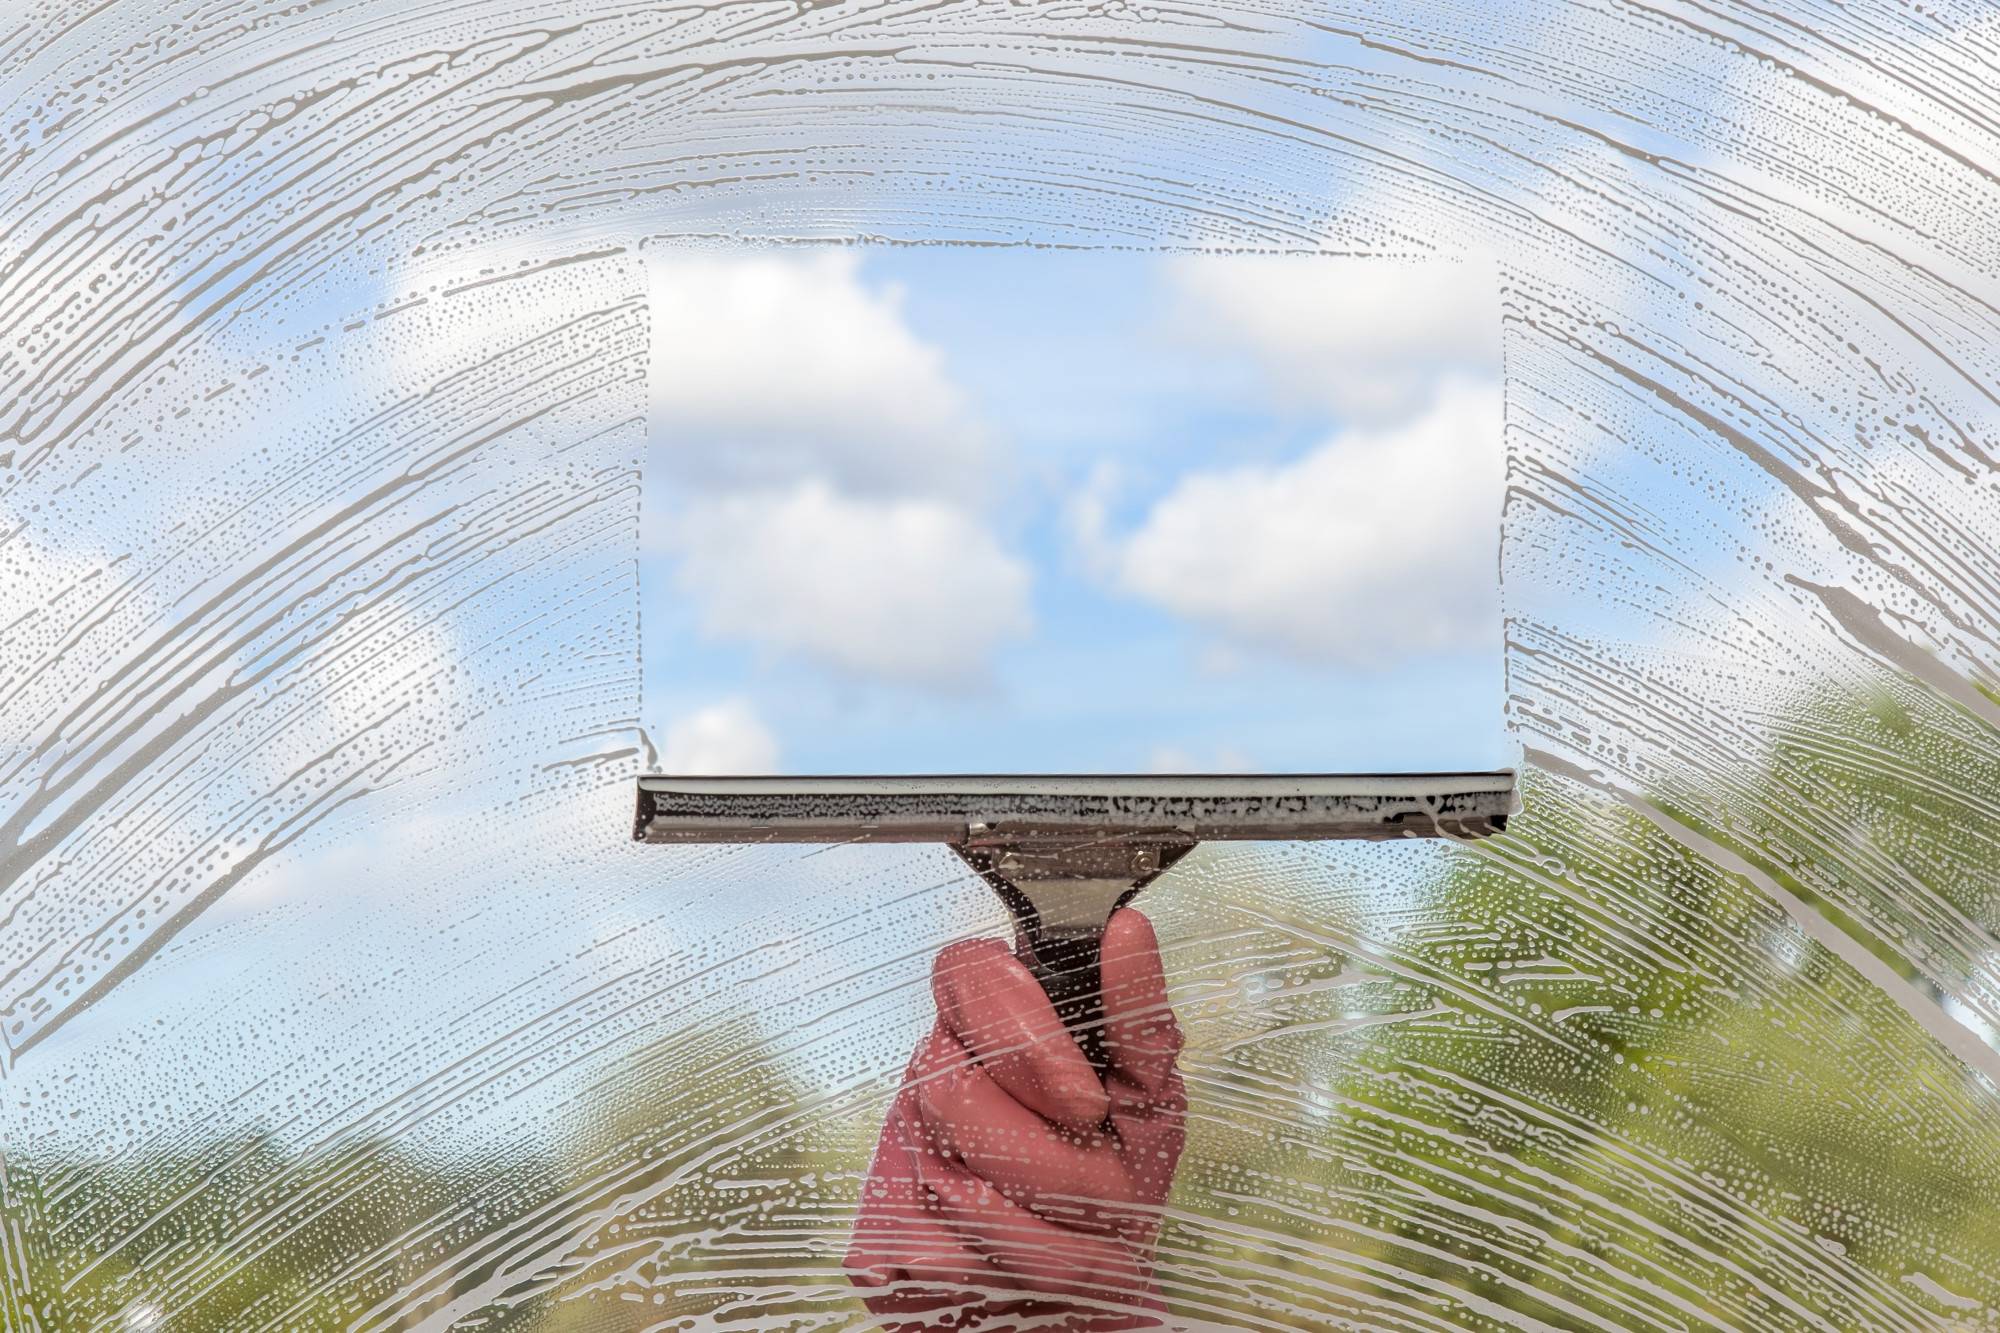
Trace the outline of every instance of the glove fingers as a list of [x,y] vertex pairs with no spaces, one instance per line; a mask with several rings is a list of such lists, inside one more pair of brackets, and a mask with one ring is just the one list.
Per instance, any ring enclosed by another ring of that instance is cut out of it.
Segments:
[[1101,949],[1100,973],[1105,1021],[1105,1048],[1114,1068],[1150,1092],[1163,1089],[1183,1044],[1182,1032],[1169,1003],[1156,937],[1149,920],[1129,906],[1113,913],[1107,925]]
[[[888,1114],[863,1191],[853,1237],[842,1264],[870,1312],[878,1316],[915,1315],[931,1317],[887,1326],[899,1333],[916,1333],[963,1328],[967,1318],[1012,1306],[988,1304],[989,1299],[1010,1291],[1019,1283],[949,1228],[936,1209],[924,1177],[927,1161],[944,1165],[928,1144],[918,1116],[914,1083],[905,1086]],[[935,1031],[932,1041],[921,1044],[911,1062],[910,1077],[918,1078],[937,1041],[949,1041],[948,1035]]]
[[940,1020],[1011,1097],[1040,1116],[1080,1131],[1099,1124],[1107,1111],[1104,1090],[1035,978],[1000,942],[988,939],[953,943],[939,954],[933,970],[933,992]]
[[[1102,1227],[1090,1207],[1091,1203],[1128,1204],[1138,1199],[1113,1139],[1093,1131],[1083,1139],[1054,1125],[1016,1101],[961,1050],[958,1061],[940,1051],[945,1070],[919,1084],[918,1110],[930,1143],[943,1155],[961,1160],[972,1173],[1015,1199],[1074,1224]],[[940,1034],[943,1043],[954,1041],[948,1034]]]

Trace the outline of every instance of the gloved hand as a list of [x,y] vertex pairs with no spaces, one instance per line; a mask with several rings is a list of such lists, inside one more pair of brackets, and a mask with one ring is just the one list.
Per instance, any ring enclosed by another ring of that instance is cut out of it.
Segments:
[[1160,1327],[1161,1300],[1151,1274],[1161,1212],[1184,1144],[1185,1095],[1175,1063],[1183,1038],[1167,1000],[1156,938],[1148,920],[1128,907],[1113,914],[1104,936],[1101,970],[1108,1070],[1100,1081],[1029,971],[995,939],[955,943],[938,954],[931,979],[938,1020],[911,1060],[877,1146],[845,1265],[870,1311],[900,1333],[967,1328],[1104,1330]]

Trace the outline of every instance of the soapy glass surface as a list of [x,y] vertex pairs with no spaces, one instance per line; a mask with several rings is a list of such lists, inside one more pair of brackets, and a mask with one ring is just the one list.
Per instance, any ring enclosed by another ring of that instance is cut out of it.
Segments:
[[[0,1322],[11,1328],[843,1328],[868,1321],[841,1268],[869,1155],[910,1048],[932,1022],[928,965],[950,941],[1005,932],[1000,907],[939,848],[655,849],[626,842],[641,737],[641,511],[660,254],[742,240],[1492,256],[1500,282],[1507,466],[1501,559],[1507,721],[1524,751],[1524,816],[1482,845],[1203,847],[1146,895],[1184,1045],[1188,1142],[1161,1218],[1156,1281],[1175,1320],[1222,1328],[1974,1328],[1992,1322],[2000,1274],[2000,949],[1996,949],[1996,590],[1996,28],[1985,5],[1031,6],[346,5],[13,6],[0,32],[9,164],[0,178],[0,955]],[[781,498],[843,531],[924,531],[925,499],[855,479]],[[757,741],[727,710],[703,737]]]

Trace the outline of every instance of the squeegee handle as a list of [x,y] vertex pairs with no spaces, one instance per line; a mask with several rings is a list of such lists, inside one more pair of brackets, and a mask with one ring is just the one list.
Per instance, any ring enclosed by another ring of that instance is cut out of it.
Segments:
[[1017,954],[1043,987],[1060,1018],[1093,1068],[1101,1075],[1110,1067],[1104,1041],[1100,964],[1103,933],[1101,928],[1092,930],[1038,931],[1032,938],[1023,940]]

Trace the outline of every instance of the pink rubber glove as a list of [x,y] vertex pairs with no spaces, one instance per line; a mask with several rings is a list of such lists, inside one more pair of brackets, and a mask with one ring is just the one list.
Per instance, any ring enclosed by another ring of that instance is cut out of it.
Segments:
[[1175,1063],[1183,1038],[1168,1002],[1156,939],[1147,919],[1129,907],[1113,914],[1104,937],[1101,974],[1109,1071],[1100,1081],[1029,971],[997,940],[975,940],[949,945],[936,958],[931,979],[938,1020],[911,1060],[875,1151],[845,1267],[873,1315],[909,1317],[886,1324],[897,1333],[1024,1326],[1084,1330],[1158,1328],[1163,1307],[1152,1273],[1160,1216],[1184,1143],[1185,1095]]

